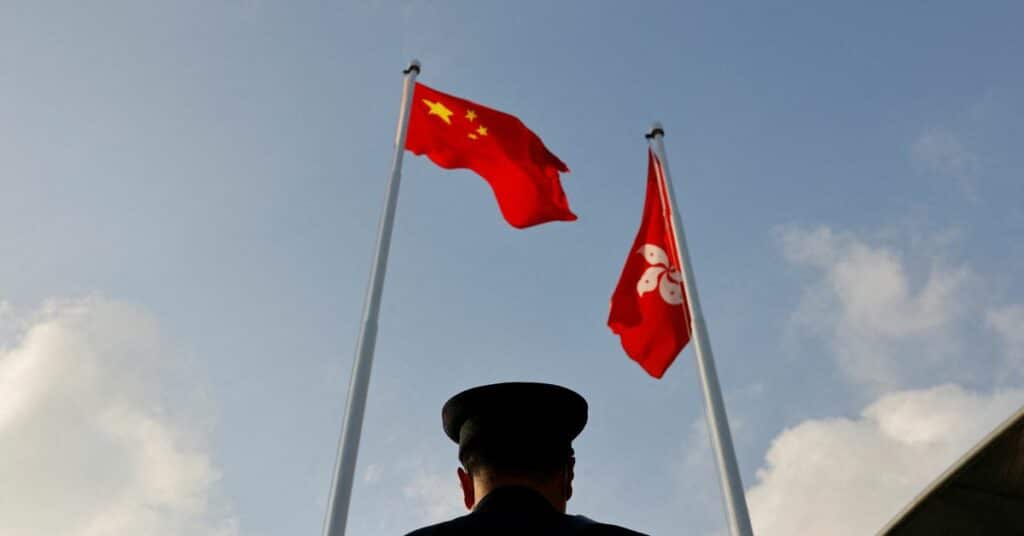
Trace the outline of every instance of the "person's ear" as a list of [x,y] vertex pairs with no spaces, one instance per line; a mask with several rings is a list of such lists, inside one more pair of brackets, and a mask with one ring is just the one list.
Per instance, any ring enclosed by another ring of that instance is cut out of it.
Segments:
[[565,488],[564,492],[566,501],[567,501],[572,497],[573,491],[572,483],[574,478],[574,472],[575,458],[570,456],[566,468]]
[[467,509],[472,510],[475,504],[475,490],[472,477],[461,467],[457,469],[457,473],[460,483],[461,488],[463,493],[464,503]]

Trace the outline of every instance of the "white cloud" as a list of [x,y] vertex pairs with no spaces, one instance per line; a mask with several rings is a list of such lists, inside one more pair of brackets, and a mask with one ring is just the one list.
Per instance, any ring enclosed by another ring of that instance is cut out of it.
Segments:
[[924,131],[913,144],[911,148],[911,160],[915,167],[924,172],[948,176],[957,179],[967,194],[973,198],[975,196],[973,183],[977,175],[979,164],[978,157],[964,146],[953,132],[944,128],[929,128]]
[[13,340],[0,341],[0,445],[0,534],[95,536],[138,534],[154,536],[186,534],[236,535],[238,524],[217,495],[218,472],[204,444],[203,419],[185,421],[183,409],[166,407],[161,379],[174,375],[175,359],[165,353],[153,318],[127,304],[95,299],[51,303],[27,322]]
[[978,157],[973,153],[967,150],[962,143],[951,130],[944,128],[928,128],[914,141],[910,151],[910,155],[915,165],[919,166],[924,170],[956,177],[973,177],[977,170],[978,164]]
[[[771,444],[754,485],[747,492],[756,533],[769,536],[777,534],[874,534],[919,492],[982,437],[1024,404],[1024,388],[973,392],[953,383],[910,391],[906,385],[934,385],[938,381],[963,381],[968,367],[992,369],[1007,361],[1024,362],[1024,307],[1015,305],[986,311],[984,303],[972,303],[975,280],[967,267],[951,267],[941,261],[943,244],[926,251],[883,246],[849,233],[836,233],[824,226],[815,229],[783,228],[779,234],[784,256],[794,265],[811,269],[812,274],[794,320],[797,327],[811,330],[825,341],[849,380],[876,393],[873,401],[855,417],[809,419],[780,433]],[[975,350],[965,360],[961,351],[986,326],[1001,336],[1006,349],[1005,357]],[[983,378],[995,383],[997,371]]]
[[970,279],[970,271],[964,267],[947,267],[935,257],[925,259],[930,266],[922,284],[913,286],[904,256],[889,248],[871,245],[854,235],[833,233],[827,226],[811,229],[788,227],[779,232],[784,255],[794,265],[813,268],[815,279],[808,285],[794,320],[800,331],[814,333],[826,340],[844,372],[855,382],[881,391],[901,385],[913,373],[936,366],[956,354],[958,337],[954,324],[969,302],[965,289]]
[[363,481],[368,484],[375,484],[379,482],[381,478],[382,472],[381,467],[377,464],[370,464],[364,469],[364,474]]
[[1019,372],[1024,370],[1024,305],[1011,305],[989,311],[986,318],[988,326],[999,335],[1002,341],[1009,366]]
[[765,465],[758,471],[756,484],[747,492],[755,533],[763,536],[828,534],[834,536],[872,534],[888,521],[919,492],[970,447],[1024,403],[1024,389],[1009,390],[988,394],[969,392],[951,383],[928,389],[897,392],[883,396],[863,410],[858,417],[809,420],[782,432],[773,442],[766,456]]
[[912,147],[912,156],[915,163],[930,171],[942,173],[954,176],[968,176],[973,174],[977,165],[977,157],[971,152],[966,149],[952,131],[944,128],[929,128],[924,131],[914,143]]
[[450,519],[467,513],[463,505],[461,492],[457,478],[453,469],[452,474],[447,476],[421,471],[406,484],[403,489],[404,495],[414,503],[421,515],[420,525],[431,524]]

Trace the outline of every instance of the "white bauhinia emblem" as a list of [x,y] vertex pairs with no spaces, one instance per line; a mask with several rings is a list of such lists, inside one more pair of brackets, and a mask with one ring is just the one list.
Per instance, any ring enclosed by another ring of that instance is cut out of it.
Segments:
[[662,248],[651,244],[645,244],[636,251],[651,265],[645,270],[637,284],[637,291],[640,296],[657,288],[663,300],[669,304],[675,305],[683,303],[682,276],[680,272],[672,267],[667,254]]

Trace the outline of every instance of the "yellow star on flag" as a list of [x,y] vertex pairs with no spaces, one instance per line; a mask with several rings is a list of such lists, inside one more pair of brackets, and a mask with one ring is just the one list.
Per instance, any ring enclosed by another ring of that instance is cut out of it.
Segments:
[[470,139],[474,140],[478,139],[478,137],[477,135],[472,133],[468,133],[467,136]]
[[468,110],[465,116],[465,118],[471,122],[474,121],[477,116],[476,112],[473,110]]
[[453,113],[453,111],[444,106],[442,102],[433,102],[426,99],[422,99],[423,103],[427,105],[430,110],[427,115],[437,115],[445,122],[451,126],[451,122],[450,118]]
[[479,135],[483,136],[487,136],[488,135],[488,131],[486,127],[482,126],[480,126],[476,131]]

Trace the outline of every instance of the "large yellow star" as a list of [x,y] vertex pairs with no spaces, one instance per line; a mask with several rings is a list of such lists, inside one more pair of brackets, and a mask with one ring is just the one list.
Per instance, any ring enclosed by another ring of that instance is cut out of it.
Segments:
[[429,110],[428,115],[437,115],[445,122],[451,126],[451,122],[450,118],[453,113],[453,111],[444,106],[442,102],[433,102],[426,99],[422,99],[422,102],[428,106]]

